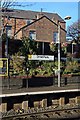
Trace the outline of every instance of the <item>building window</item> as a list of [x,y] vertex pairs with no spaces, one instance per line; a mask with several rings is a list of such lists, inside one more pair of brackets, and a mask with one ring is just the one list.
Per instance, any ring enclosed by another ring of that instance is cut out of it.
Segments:
[[31,23],[32,22],[34,21],[32,20],[27,20],[27,25]]
[[33,40],[36,40],[36,32],[34,31],[30,31],[29,34],[29,38]]
[[58,41],[58,32],[54,32],[53,35],[53,40],[56,44]]
[[7,33],[8,37],[12,37],[12,29],[10,30],[8,30],[8,35]]

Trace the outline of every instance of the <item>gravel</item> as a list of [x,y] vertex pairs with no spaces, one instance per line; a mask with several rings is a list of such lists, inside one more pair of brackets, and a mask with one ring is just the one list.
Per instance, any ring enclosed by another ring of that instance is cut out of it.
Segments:
[[[27,120],[34,118],[32,119],[37,119],[38,120],[42,118],[65,118],[72,117],[80,115],[80,109],[75,110],[71,110],[67,111],[68,110],[62,111],[57,111],[53,112],[43,113],[37,115],[33,114],[36,113],[46,111],[56,110],[65,108],[66,108],[66,109],[71,107],[67,105],[66,105],[63,107],[64,106],[60,107],[60,106],[56,108],[52,107],[40,108],[36,108],[32,109],[32,107],[30,110],[30,108],[26,111],[22,110],[24,109],[19,109],[16,111],[12,109],[11,110],[6,112],[2,112],[0,113],[2,117],[2,118],[10,116],[18,115],[24,113],[24,114],[27,113],[27,114],[30,113],[34,113],[31,115],[25,115],[27,116],[20,118],[22,119],[18,118],[14,118],[10,119],[6,118],[5,120],[25,120],[29,119]],[[79,104],[78,106],[74,106],[73,108],[77,107],[78,108],[79,108]]]

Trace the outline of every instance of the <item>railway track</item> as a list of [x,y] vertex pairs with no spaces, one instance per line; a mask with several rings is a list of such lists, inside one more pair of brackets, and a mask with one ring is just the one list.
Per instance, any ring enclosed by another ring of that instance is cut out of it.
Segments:
[[62,120],[65,118],[65,120],[66,120],[70,119],[75,118],[74,120],[80,120],[80,113],[79,115],[80,111],[80,107],[79,106],[77,107],[66,108],[60,109],[62,108],[58,108],[52,109],[54,108],[48,108],[48,107],[44,109],[40,109],[40,108],[33,111],[31,111],[31,109],[27,111],[19,110],[21,111],[15,112],[12,114],[13,113],[10,114],[9,112],[8,116],[6,113],[5,117],[3,114],[2,116],[2,120],[28,120],[28,118],[37,118],[38,119],[39,117],[39,120],[43,118],[55,118],[55,120],[61,119]]

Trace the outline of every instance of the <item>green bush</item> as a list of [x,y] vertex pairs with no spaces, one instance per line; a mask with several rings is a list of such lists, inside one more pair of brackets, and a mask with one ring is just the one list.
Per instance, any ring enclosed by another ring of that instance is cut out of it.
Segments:
[[13,69],[13,73],[12,71],[11,75],[15,74],[20,75],[25,74],[24,65],[23,67],[24,59],[22,58],[20,58],[20,52],[19,52],[14,55],[12,55],[12,59],[10,61],[10,65]]
[[62,73],[66,74],[69,73],[73,73],[79,71],[80,67],[78,62],[74,60],[72,61],[68,61],[66,62],[66,66],[64,72]]

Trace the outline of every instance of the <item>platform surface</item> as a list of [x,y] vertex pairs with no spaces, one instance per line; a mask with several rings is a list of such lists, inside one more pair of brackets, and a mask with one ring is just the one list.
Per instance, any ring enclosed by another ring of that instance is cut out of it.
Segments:
[[7,88],[8,87],[2,88],[1,89],[2,93],[1,91],[0,96],[1,97],[7,97],[14,96],[29,95],[34,95],[41,94],[56,93],[71,92],[79,92],[80,91],[79,86],[79,84],[75,84],[77,85],[71,85],[73,86],[69,85],[64,86],[60,87],[56,86],[51,86],[37,87],[23,88],[22,87],[18,88],[13,87]]

